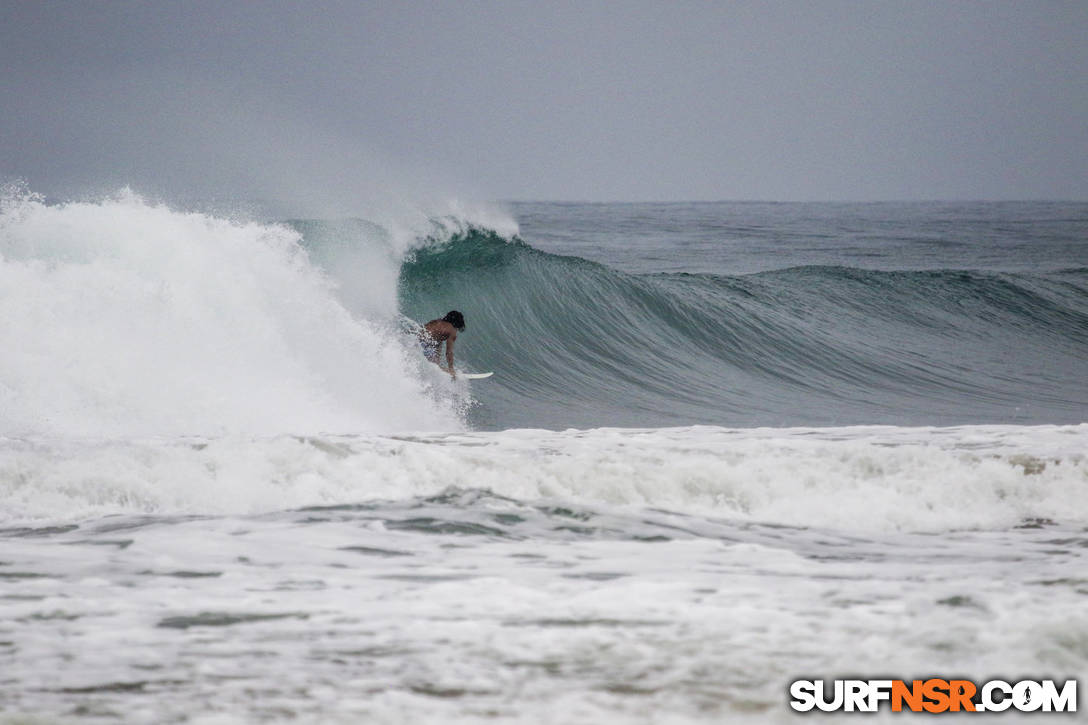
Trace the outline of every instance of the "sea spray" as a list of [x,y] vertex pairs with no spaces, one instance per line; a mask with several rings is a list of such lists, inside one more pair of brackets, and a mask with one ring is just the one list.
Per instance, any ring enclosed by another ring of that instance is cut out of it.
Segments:
[[329,275],[311,263],[298,231],[286,225],[234,221],[149,203],[129,191],[102,201],[50,205],[29,194],[9,191],[0,207],[0,346],[0,433],[7,435],[171,435],[424,429],[458,429],[461,425],[456,406],[430,390],[417,355],[377,313],[391,311],[394,301],[368,318],[365,310],[352,314],[339,301]]

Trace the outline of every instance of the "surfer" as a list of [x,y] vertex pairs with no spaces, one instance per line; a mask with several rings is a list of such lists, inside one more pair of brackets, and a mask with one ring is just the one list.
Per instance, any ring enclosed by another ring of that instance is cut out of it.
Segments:
[[447,372],[456,380],[456,375],[454,367],[454,343],[459,332],[464,331],[465,327],[464,317],[460,311],[452,310],[441,319],[434,319],[426,323],[419,332],[419,341],[426,359],[441,367],[439,360],[439,349],[444,342],[446,347],[445,354],[447,365]]

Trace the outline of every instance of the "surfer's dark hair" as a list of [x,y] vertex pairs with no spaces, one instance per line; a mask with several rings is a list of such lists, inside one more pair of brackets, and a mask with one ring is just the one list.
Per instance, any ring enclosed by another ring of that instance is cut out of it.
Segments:
[[443,320],[447,322],[460,331],[465,330],[465,325],[464,318],[461,312],[453,310],[446,314]]

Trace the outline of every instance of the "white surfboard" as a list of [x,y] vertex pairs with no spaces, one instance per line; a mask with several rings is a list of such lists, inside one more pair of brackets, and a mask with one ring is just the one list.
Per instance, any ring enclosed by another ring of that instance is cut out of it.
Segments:
[[483,373],[458,373],[458,377],[463,378],[468,380],[472,380],[485,379],[490,377],[495,373],[491,372],[487,372]]

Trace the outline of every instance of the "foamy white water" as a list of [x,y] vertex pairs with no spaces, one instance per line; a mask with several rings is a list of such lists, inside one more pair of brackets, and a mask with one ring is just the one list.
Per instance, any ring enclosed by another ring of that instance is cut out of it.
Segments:
[[954,428],[729,429],[708,427],[639,430],[521,431],[383,436],[297,436],[167,439],[7,439],[0,442],[0,521],[65,521],[110,515],[251,515],[307,506],[344,505],[436,495],[449,488],[482,489],[517,500],[562,500],[581,504],[663,508],[679,512],[801,527],[816,526],[856,532],[918,532],[1013,526],[1032,518],[1088,523],[1088,424],[1077,426],[969,426]]
[[[181,213],[126,193],[113,200],[52,206],[26,195],[4,198],[0,216],[0,343],[6,354],[0,360],[0,432],[7,434],[112,435],[166,435],[235,432],[381,431],[460,427],[456,407],[437,399],[415,353],[388,328],[389,309],[395,309],[395,294],[370,317],[349,313],[338,300],[330,277],[310,262],[296,231],[281,225],[234,222],[197,213]],[[356,270],[356,285],[393,289],[398,264],[394,254],[383,263]]]
[[954,671],[979,679],[1021,673],[1076,677],[1088,667],[1088,620],[1083,609],[1088,523],[1087,426],[1030,428],[729,430],[712,428],[421,435],[83,441],[4,440],[0,462],[4,518],[0,606],[0,693],[10,712],[137,722],[368,721],[474,722],[490,719],[524,722],[790,721],[783,684],[798,677],[868,673],[910,676]]

